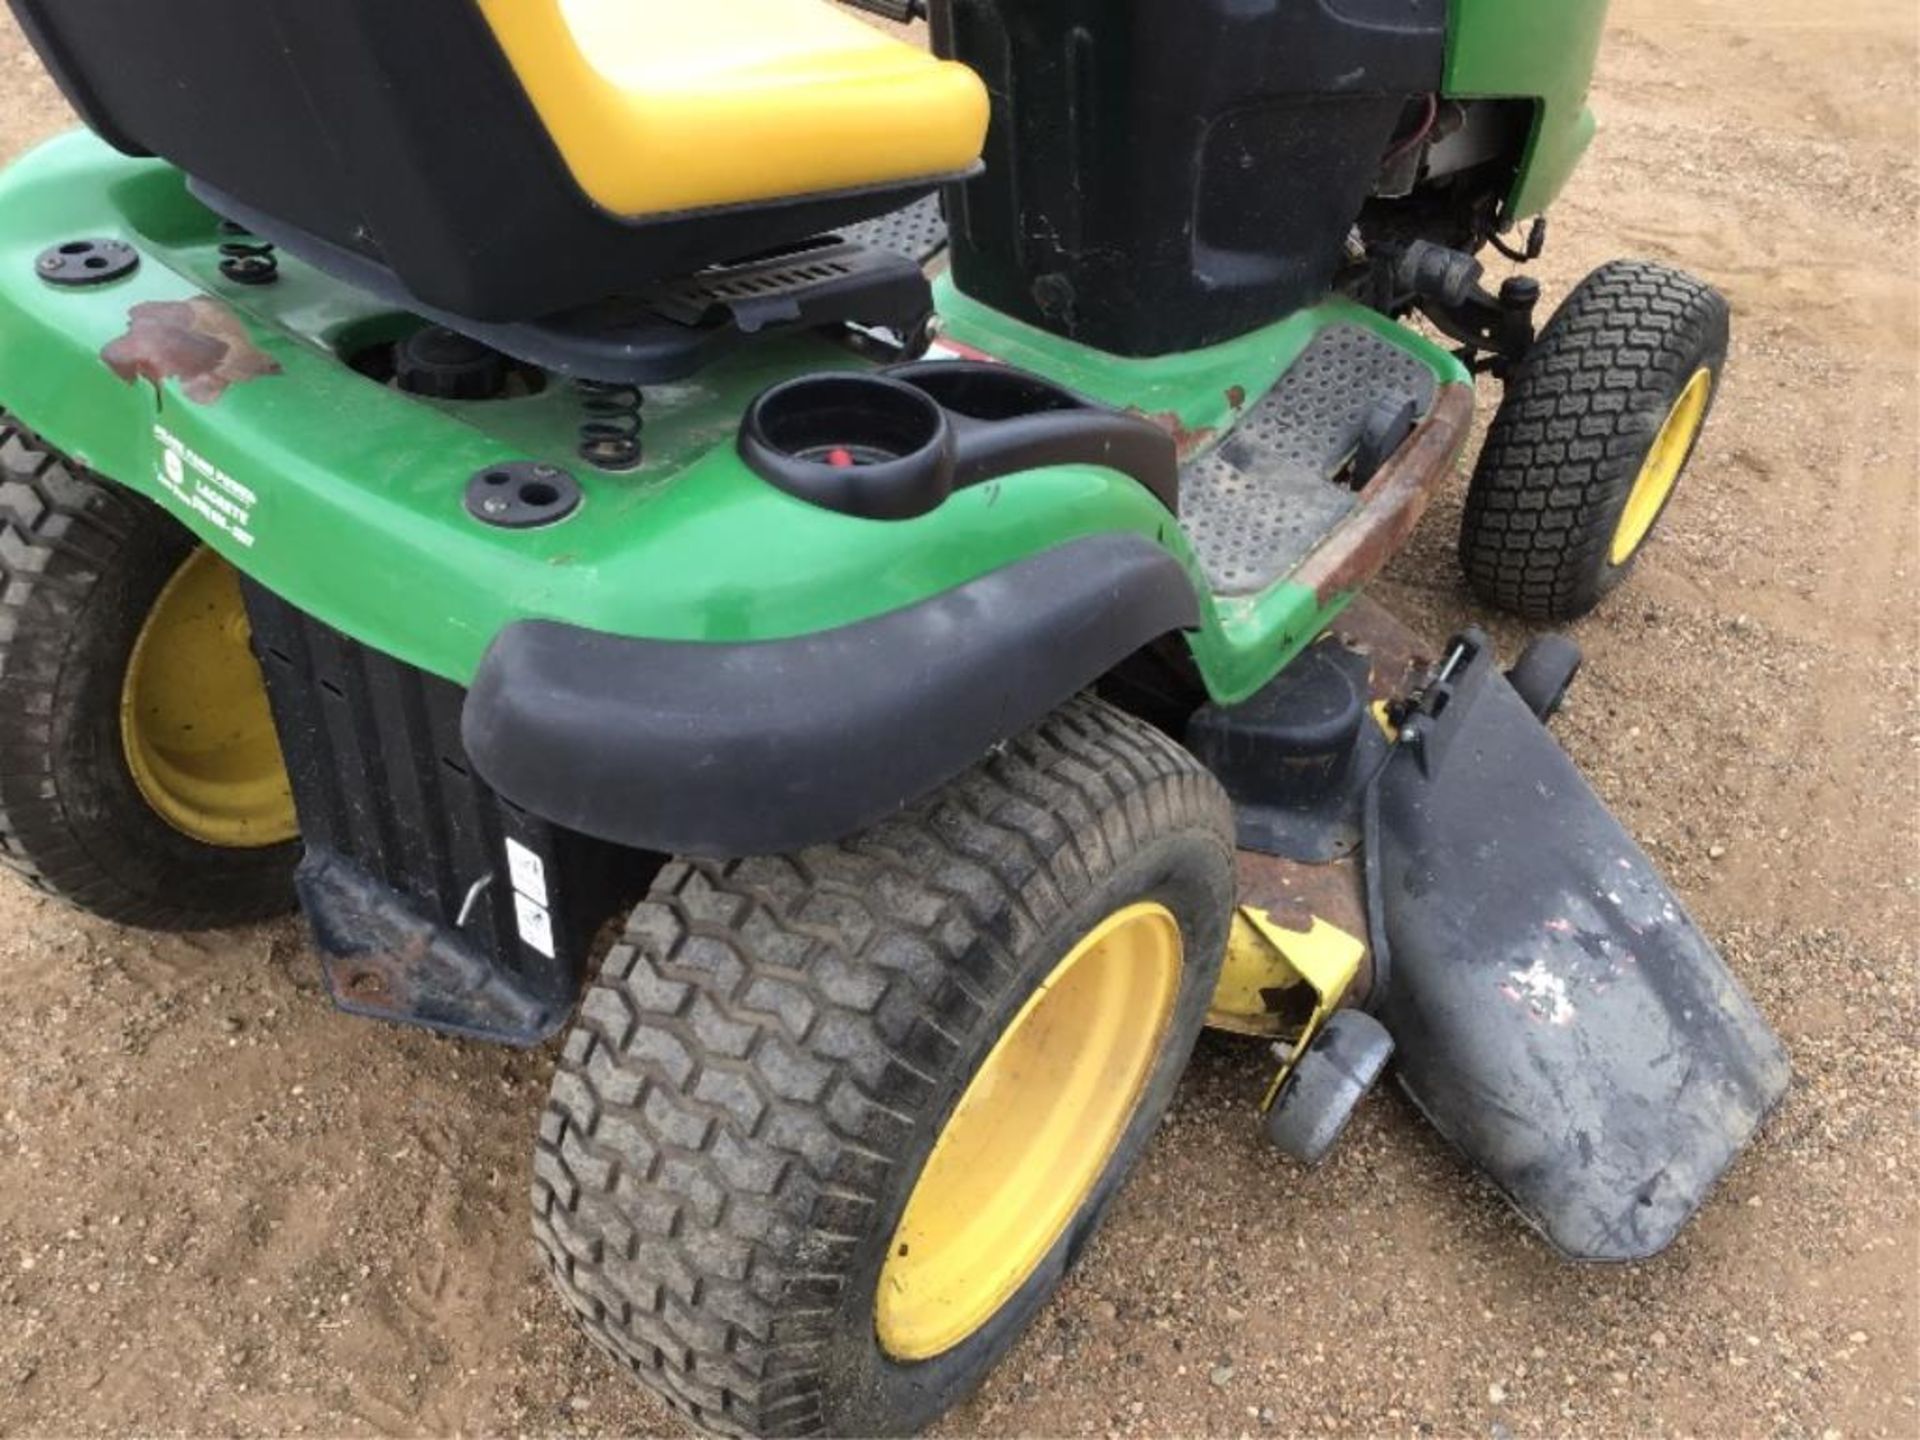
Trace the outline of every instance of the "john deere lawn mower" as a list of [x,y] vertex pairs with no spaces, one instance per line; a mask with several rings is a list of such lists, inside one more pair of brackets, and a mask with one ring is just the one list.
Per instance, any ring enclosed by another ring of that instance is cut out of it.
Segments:
[[[1567,1257],[1627,1262],[1665,1247],[1783,1093],[1779,1044],[1678,900],[1547,732],[1579,652],[1546,635],[1504,669],[1480,631],[1431,647],[1358,596],[1450,474],[1468,433],[1476,371],[1506,387],[1470,483],[1460,557],[1481,599],[1540,622],[1579,617],[1632,570],[1702,430],[1726,361],[1728,309],[1711,287],[1657,264],[1608,264],[1540,324],[1536,281],[1488,281],[1481,256],[1537,257],[1550,203],[1585,149],[1601,0],[933,0],[926,48],[818,0],[10,0],[92,133],[54,140],[0,178],[0,843],[26,879],[105,918],[157,928],[230,926],[300,905],[342,1010],[518,1046],[566,1035],[533,1157],[534,1231],[557,1286],[597,1344],[701,1426],[721,1432],[900,1433],[930,1421],[981,1379],[1061,1280],[1147,1145],[1203,1024],[1251,1034],[1249,1112],[1289,1155],[1317,1162],[1383,1073]],[[899,22],[922,18],[913,0],[867,0]]]

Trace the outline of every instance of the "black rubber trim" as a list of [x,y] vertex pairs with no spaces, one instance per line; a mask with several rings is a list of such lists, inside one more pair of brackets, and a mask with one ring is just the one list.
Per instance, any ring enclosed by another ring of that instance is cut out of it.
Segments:
[[778,641],[726,644],[624,638],[549,621],[519,621],[499,633],[479,667],[463,713],[463,740],[474,768],[504,797],[547,820],[618,844],[709,858],[785,852],[842,838],[890,814],[964,770],[992,746],[1021,732],[1144,644],[1199,622],[1198,600],[1184,570],[1164,549],[1140,535],[1110,534],[1068,542],[908,608],[839,629]]

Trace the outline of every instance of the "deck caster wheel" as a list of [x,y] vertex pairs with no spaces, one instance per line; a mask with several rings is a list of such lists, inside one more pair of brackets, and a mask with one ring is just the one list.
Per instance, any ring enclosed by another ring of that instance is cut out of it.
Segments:
[[919,1429],[974,1387],[1025,1327],[1083,1249],[1165,1112],[1215,990],[1235,898],[1231,809],[1216,781],[1162,734],[1096,701],[1078,700],[903,813],[845,841],[783,857],[669,864],[606,961],[567,1043],[539,1131],[533,1191],[536,1236],[558,1288],[596,1343],[700,1427],[725,1433],[894,1435]]
[[1586,614],[1625,577],[1663,514],[1711,410],[1728,352],[1729,308],[1720,292],[1688,275],[1653,263],[1621,261],[1596,269],[1570,294],[1511,377],[1469,486],[1460,542],[1461,564],[1474,591],[1491,605],[1532,620],[1565,621]]
[[1320,1165],[1343,1134],[1357,1106],[1374,1087],[1393,1052],[1393,1042],[1386,1028],[1370,1015],[1352,1009],[1335,1012],[1317,1034],[1263,1119],[1266,1136],[1281,1152],[1310,1167]]
[[1551,634],[1533,638],[1506,674],[1508,681],[1542,723],[1549,721],[1559,710],[1583,662],[1583,654],[1577,643],[1565,635]]
[[75,466],[0,411],[0,738],[0,860],[38,887],[108,920],[155,929],[207,929],[250,922],[293,909],[292,875],[299,851],[292,797],[234,570],[158,507]]

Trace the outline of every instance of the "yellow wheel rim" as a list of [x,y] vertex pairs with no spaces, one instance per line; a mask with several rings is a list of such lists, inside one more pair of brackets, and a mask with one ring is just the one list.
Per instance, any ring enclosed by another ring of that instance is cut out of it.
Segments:
[[249,645],[250,633],[235,571],[212,551],[202,547],[189,557],[161,591],[136,640],[122,686],[119,726],[127,764],[140,794],[167,823],[194,840],[225,848],[256,848],[283,842],[298,834],[294,806],[260,670]]
[[1093,1192],[1129,1124],[1161,1050],[1179,990],[1182,948],[1178,923],[1163,905],[1143,902],[1117,910],[1077,943],[1017,1014],[974,1076],[937,1141],[904,1211],[880,1276],[876,1321],[879,1343],[895,1359],[914,1361],[937,1356],[977,1332],[1029,1279]]
[[1641,547],[1669,499],[1703,422],[1712,387],[1712,371],[1704,366],[1693,375],[1664,420],[1630,492],[1613,536],[1609,559],[1613,566],[1623,565]]

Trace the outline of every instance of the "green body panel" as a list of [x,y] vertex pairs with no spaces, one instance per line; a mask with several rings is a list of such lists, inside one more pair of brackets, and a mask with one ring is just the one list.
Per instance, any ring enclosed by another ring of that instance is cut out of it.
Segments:
[[[948,338],[1011,363],[1055,378],[1093,398],[1155,416],[1178,437],[1184,454],[1197,454],[1230,432],[1242,413],[1268,391],[1319,332],[1333,322],[1363,326],[1412,351],[1434,370],[1441,383],[1471,383],[1471,377],[1454,356],[1369,308],[1337,298],[1252,335],[1192,353],[1139,359],[1119,357],[1073,344],[974,302],[944,280],[936,291]],[[1349,593],[1322,607],[1309,588],[1283,580],[1258,595],[1212,600],[1208,624],[1191,638],[1194,652],[1212,695],[1226,704],[1247,697],[1353,600]]]
[[[1158,540],[1184,565],[1202,595],[1203,627],[1190,638],[1209,690],[1223,702],[1244,697],[1278,670],[1350,596],[1322,608],[1304,588],[1283,581],[1261,596],[1215,605],[1179,526],[1131,477],[1094,466],[1060,466],[961,491],[931,515],[900,522],[860,521],[805,504],[762,482],[740,463],[732,443],[741,412],[761,388],[800,372],[867,363],[819,336],[757,342],[684,384],[647,389],[646,464],[628,475],[602,475],[576,458],[581,397],[561,382],[526,398],[475,404],[427,402],[367,379],[342,361],[361,345],[413,323],[289,258],[274,285],[246,288],[220,276],[216,223],[167,165],[122,157],[79,133],[50,142],[0,178],[0,403],[86,465],[157,500],[250,576],[354,638],[461,684],[469,681],[490,640],[508,623],[537,616],[619,635],[690,641],[770,640],[835,627],[908,606],[1041,550],[1087,534],[1133,531]],[[1238,409],[1257,401],[1319,330],[1333,323],[1365,323],[1414,350],[1447,382],[1464,378],[1452,357],[1361,307],[1334,301],[1255,334],[1200,353],[1142,363],[1105,357],[1007,321],[946,290],[941,297],[954,338],[1107,401],[1162,417],[1195,449],[1227,431]],[[221,302],[276,371],[192,397],[180,381],[121,380],[101,353],[127,334],[135,307],[208,295]],[[510,531],[482,525],[463,510],[464,483],[474,472],[520,458],[560,464],[580,479],[586,500],[570,519],[542,530]],[[131,240],[144,258],[135,274],[94,289],[57,289],[34,276],[35,256],[53,242],[106,235]]]
[[1459,98],[1527,98],[1537,102],[1533,131],[1504,215],[1510,222],[1545,211],[1570,178],[1595,134],[1596,120],[1586,103],[1604,28],[1608,0],[1451,0],[1445,94]]

